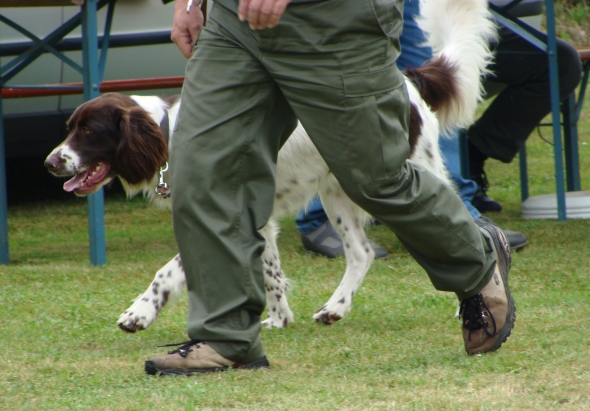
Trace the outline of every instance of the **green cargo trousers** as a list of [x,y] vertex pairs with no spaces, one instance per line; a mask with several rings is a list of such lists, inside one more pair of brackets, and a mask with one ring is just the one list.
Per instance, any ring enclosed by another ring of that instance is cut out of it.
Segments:
[[171,149],[171,180],[174,230],[186,275],[189,293],[188,336],[205,341],[226,358],[236,361],[250,361],[264,355],[260,337],[260,318],[266,302],[261,257],[265,241],[256,231],[265,225],[273,209],[277,153],[295,127],[298,118],[349,197],[394,232],[415,259],[425,269],[436,289],[454,292],[461,298],[476,294],[486,284],[493,272],[496,255],[455,192],[419,165],[406,160],[410,154],[407,139],[409,105],[404,80],[395,63],[399,52],[398,38],[402,27],[402,1],[382,0],[334,0],[290,4],[277,28],[254,31],[236,17],[237,0],[220,0],[215,2],[187,65],[179,115]]

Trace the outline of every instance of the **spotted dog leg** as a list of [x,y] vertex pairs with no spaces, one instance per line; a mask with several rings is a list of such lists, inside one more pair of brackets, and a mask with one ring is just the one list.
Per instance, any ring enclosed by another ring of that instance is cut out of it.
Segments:
[[313,320],[329,325],[345,317],[351,309],[353,297],[361,285],[364,278],[373,261],[375,254],[365,234],[364,227],[367,217],[366,213],[345,196],[341,190],[326,190],[326,195],[322,195],[321,199],[325,210],[335,228],[343,241],[346,261],[347,265],[345,273],[341,282],[331,297],[313,316]]
[[117,324],[121,329],[127,332],[133,333],[139,330],[147,329],[156,319],[160,311],[170,299],[179,295],[186,286],[186,281],[181,259],[179,254],[177,255],[157,272],[154,279],[145,292],[135,299],[133,304],[119,317]]
[[275,327],[280,328],[286,328],[290,322],[293,322],[294,318],[293,314],[289,307],[286,294],[289,286],[286,278],[281,268],[278,249],[276,242],[278,232],[278,228],[273,220],[270,220],[266,226],[260,230],[261,235],[265,238],[266,242],[265,250],[262,255],[264,278],[265,282],[268,316],[262,323],[262,327],[269,328]]

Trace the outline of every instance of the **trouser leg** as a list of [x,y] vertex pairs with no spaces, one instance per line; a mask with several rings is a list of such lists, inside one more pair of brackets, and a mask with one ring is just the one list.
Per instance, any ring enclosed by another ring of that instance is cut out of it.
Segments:
[[[478,293],[491,277],[495,263],[493,251],[456,193],[431,173],[415,163],[408,162],[407,122],[409,114],[408,97],[402,78],[395,65],[397,37],[401,28],[395,24],[400,11],[395,2],[378,0],[342,1],[295,5],[283,19],[285,26],[260,32],[262,61],[278,84],[313,141],[348,195],[370,214],[393,230],[412,255],[426,270],[436,289],[455,292],[462,298]],[[354,35],[343,34],[329,24],[336,19]],[[312,27],[305,23],[313,20],[316,24]],[[320,46],[316,38],[323,38]]]
[[[171,146],[171,181],[174,230],[187,278],[189,310],[187,326],[190,338],[205,341],[223,356],[235,361],[250,361],[264,355],[260,337],[260,317],[265,305],[265,297],[261,258],[265,240],[256,231],[265,225],[272,211],[275,188],[274,176],[278,150],[297,124],[294,114],[276,85],[252,55],[241,47],[216,21],[220,14],[212,11],[206,28],[200,35],[194,53],[187,66],[178,120]],[[246,41],[255,41],[255,36],[249,36]]]
[[[478,120],[468,130],[469,141],[484,155],[508,163],[513,159],[533,130],[550,111],[549,64],[547,54],[541,51],[520,36],[505,29],[501,31],[501,37],[496,49],[496,55],[490,70],[493,74],[488,80],[508,86],[498,95]],[[558,39],[557,45],[560,97],[561,101],[574,90],[581,78],[581,67],[578,54],[574,48],[566,42]]]

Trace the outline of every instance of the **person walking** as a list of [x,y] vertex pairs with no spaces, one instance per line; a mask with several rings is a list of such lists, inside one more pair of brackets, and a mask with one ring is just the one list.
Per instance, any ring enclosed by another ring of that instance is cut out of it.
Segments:
[[[172,38],[188,60],[170,159],[174,231],[187,279],[189,310],[187,324],[190,340],[168,353],[145,361],[147,374],[186,375],[232,369],[270,368],[260,337],[260,317],[264,309],[265,298],[261,256],[265,242],[257,231],[265,225],[272,211],[275,192],[275,167],[279,149],[300,121],[347,195],[395,233],[412,257],[423,267],[436,289],[455,293],[461,300],[462,331],[466,353],[473,354],[498,350],[510,335],[515,322],[515,305],[508,286],[511,251],[503,232],[491,223],[479,228],[453,189],[425,169],[409,161],[408,126],[410,107],[403,76],[396,67],[402,23],[403,1],[384,0],[215,0],[203,30],[201,10],[193,6],[187,14],[187,0],[176,0]],[[432,7],[444,4],[444,0],[429,2]]]

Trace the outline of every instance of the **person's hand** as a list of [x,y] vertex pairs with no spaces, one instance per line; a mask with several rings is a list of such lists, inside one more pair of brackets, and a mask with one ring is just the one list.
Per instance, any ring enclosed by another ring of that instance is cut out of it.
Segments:
[[250,28],[261,30],[268,28],[272,28],[276,26],[281,18],[287,6],[291,0],[240,0],[239,4],[238,13],[239,19],[242,21],[248,21]]
[[199,0],[194,2],[189,13],[186,12],[188,0],[177,0],[175,4],[175,9],[171,34],[171,38],[185,57],[190,58],[192,54],[192,50],[199,33],[203,25],[204,21],[202,12],[199,6]]

